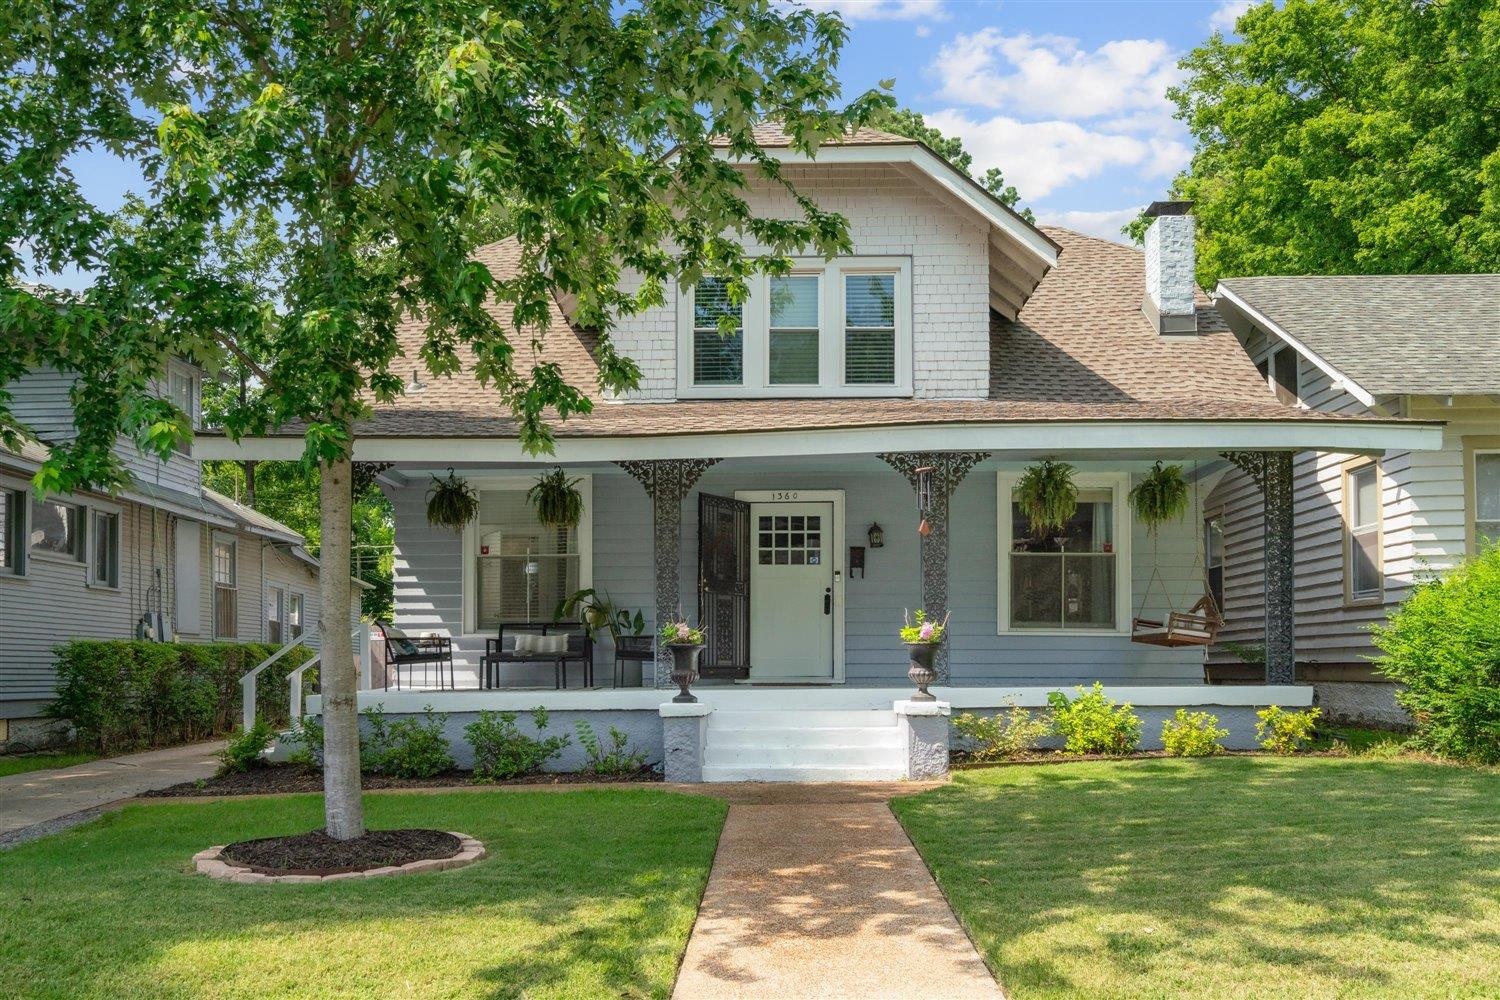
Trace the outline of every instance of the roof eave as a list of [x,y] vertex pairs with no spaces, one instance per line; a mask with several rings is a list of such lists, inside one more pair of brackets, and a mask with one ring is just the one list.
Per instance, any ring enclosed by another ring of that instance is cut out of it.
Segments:
[[1255,325],[1295,349],[1328,376],[1336,386],[1346,392],[1367,407],[1376,407],[1376,394],[1363,386],[1245,299],[1221,282],[1216,287],[1212,296],[1217,306],[1226,301]]

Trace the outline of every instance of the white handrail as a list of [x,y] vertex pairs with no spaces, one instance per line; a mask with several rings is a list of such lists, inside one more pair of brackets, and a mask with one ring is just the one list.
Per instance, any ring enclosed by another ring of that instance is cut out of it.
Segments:
[[289,690],[289,723],[294,726],[299,725],[303,712],[303,681],[305,672],[319,660],[321,653],[314,653],[314,655],[287,675]]
[[[304,644],[313,637],[313,633],[306,633],[290,640],[240,679],[242,690],[242,724],[247,730],[255,724],[256,715],[257,679],[260,673],[280,659],[296,646]],[[371,653],[369,623],[362,621],[359,625],[350,630],[350,638],[360,662],[360,689],[368,689],[371,682]],[[302,680],[306,670],[317,663],[321,654],[316,652],[307,661],[288,673],[290,722],[294,724],[302,717]]]
[[294,648],[302,643],[305,636],[298,636],[289,640],[274,653],[256,666],[240,679],[242,690],[242,722],[245,730],[252,728],[255,722],[255,715],[257,678],[261,672],[284,656]]

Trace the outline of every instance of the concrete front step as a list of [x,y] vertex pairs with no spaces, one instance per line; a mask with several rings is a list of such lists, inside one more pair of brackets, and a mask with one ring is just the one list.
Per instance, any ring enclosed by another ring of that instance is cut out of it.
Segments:
[[899,781],[905,777],[904,768],[884,766],[845,766],[752,767],[704,766],[701,779],[706,782],[734,782],[749,781],[772,782],[844,782]]
[[900,767],[903,761],[899,747],[840,746],[754,746],[727,748],[717,744],[711,739],[705,750],[704,767],[752,768],[809,767]]
[[802,730],[837,728],[866,728],[897,727],[896,712],[889,710],[797,710],[755,711],[715,710],[710,717],[710,729],[745,729]]
[[788,727],[780,728],[721,728],[710,722],[710,747],[715,748],[779,747],[798,748],[843,747],[898,748],[903,745],[900,730],[893,726],[859,727],[837,727],[800,729]]

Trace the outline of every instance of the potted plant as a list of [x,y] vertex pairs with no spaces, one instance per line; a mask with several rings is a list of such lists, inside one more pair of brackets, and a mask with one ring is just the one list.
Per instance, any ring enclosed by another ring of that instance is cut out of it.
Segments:
[[569,479],[562,468],[557,468],[554,472],[541,476],[526,494],[541,525],[570,528],[577,526],[581,519],[583,511],[583,497],[576,487],[580,479]]
[[576,618],[588,631],[591,637],[601,630],[609,633],[614,643],[618,646],[623,636],[641,636],[644,631],[645,623],[642,613],[638,610],[633,613],[617,605],[607,591],[600,592],[592,588],[584,588],[558,604],[553,619],[560,621]]
[[941,622],[931,619],[923,609],[918,609],[913,617],[904,612],[904,624],[899,633],[901,641],[906,644],[909,652],[909,663],[908,678],[918,687],[918,693],[912,697],[911,701],[935,701],[935,697],[927,689],[936,679],[936,672],[933,666],[936,650],[945,638],[948,615],[944,616]]
[[1032,533],[1037,538],[1045,537],[1049,533],[1057,533],[1065,528],[1077,509],[1077,488],[1073,480],[1074,467],[1069,464],[1047,459],[1026,469],[1015,485],[1015,499],[1028,519]]
[[427,519],[431,525],[461,532],[466,525],[477,517],[479,506],[477,495],[464,479],[458,478],[451,467],[445,480],[432,476],[432,483],[426,495]]
[[698,678],[697,664],[702,651],[705,647],[702,629],[693,628],[685,621],[666,622],[659,631],[659,641],[669,648],[673,656],[672,680],[680,686],[680,693],[671,700],[676,703],[694,703],[698,700],[689,692],[689,685]]
[[1154,466],[1128,494],[1128,499],[1136,519],[1146,527],[1148,533],[1154,535],[1159,526],[1169,521],[1180,520],[1187,512],[1189,493],[1188,486],[1178,465],[1165,466],[1158,460]]

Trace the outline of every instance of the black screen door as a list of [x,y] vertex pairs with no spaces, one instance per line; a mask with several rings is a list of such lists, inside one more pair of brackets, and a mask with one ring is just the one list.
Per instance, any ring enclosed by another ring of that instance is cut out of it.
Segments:
[[699,493],[699,623],[705,635],[706,648],[700,662],[700,672],[704,677],[747,678],[749,673],[750,521],[750,504],[735,499]]

